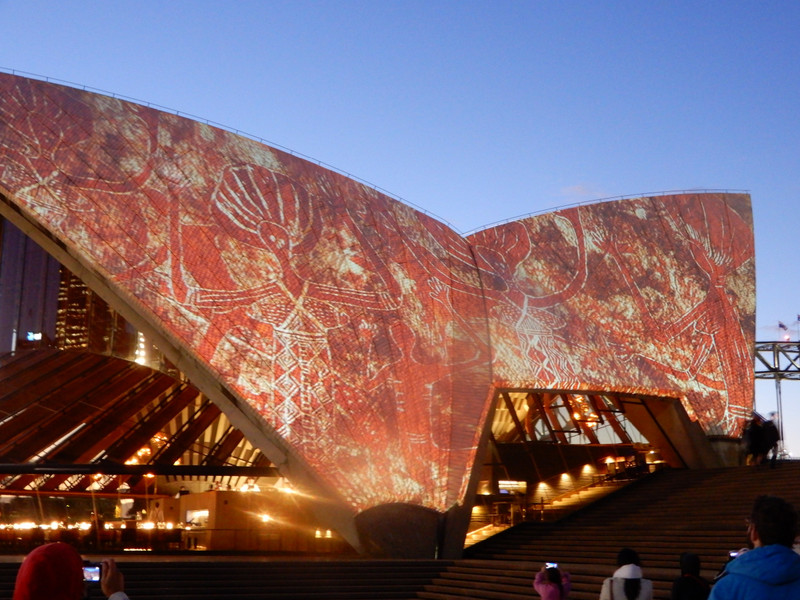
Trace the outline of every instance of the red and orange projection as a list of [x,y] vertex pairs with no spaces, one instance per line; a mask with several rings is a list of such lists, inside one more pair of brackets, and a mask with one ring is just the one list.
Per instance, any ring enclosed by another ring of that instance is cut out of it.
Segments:
[[699,419],[708,433],[723,435],[735,434],[752,409],[755,293],[753,232],[749,197],[745,194],[704,193],[640,198],[587,205],[537,216],[483,231],[467,238],[476,253],[486,293],[493,351],[493,384],[498,387],[580,390],[596,390],[599,382],[605,391],[681,397],[689,414]]
[[593,204],[520,220],[464,237],[434,219],[346,177],[244,137],[191,120],[113,98],[4,73],[0,77],[0,185],[3,213],[37,233],[45,248],[81,267],[82,274],[104,287],[112,305],[135,315],[185,373],[202,372],[198,386],[212,398],[229,398],[224,410],[240,421],[254,422],[262,437],[255,441],[279,467],[335,491],[354,513],[387,503],[407,503],[443,512],[463,501],[489,407],[498,387],[600,389],[681,396],[687,409],[715,433],[728,433],[752,404],[752,355],[754,300],[754,252],[749,196],[738,194],[690,194]]

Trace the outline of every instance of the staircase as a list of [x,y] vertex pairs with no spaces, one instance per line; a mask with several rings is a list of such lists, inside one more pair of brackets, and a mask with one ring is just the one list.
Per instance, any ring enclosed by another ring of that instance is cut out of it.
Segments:
[[[571,600],[597,600],[603,579],[614,571],[617,551],[624,546],[634,547],[641,554],[645,575],[654,581],[654,599],[668,599],[672,580],[678,575],[679,553],[692,550],[702,558],[705,576],[710,580],[727,560],[728,551],[746,545],[745,519],[757,494],[778,494],[800,507],[800,462],[789,461],[772,470],[767,467],[744,467],[708,470],[665,470],[633,483],[557,522],[522,523],[468,549],[464,559],[454,561],[279,558],[191,557],[150,556],[139,562],[128,556],[118,557],[132,600],[258,599],[307,600],[415,600],[517,600],[538,598],[531,586],[533,577],[546,561],[556,561],[573,575]],[[18,563],[0,561],[0,598],[11,598]],[[91,590],[90,598],[102,598],[99,588]]]
[[[571,480],[568,485],[555,484],[550,488],[554,491],[547,498],[542,496],[541,503],[536,502],[529,504],[527,520],[540,521],[556,521],[567,516],[631,483],[635,479],[620,479],[600,478],[592,474],[579,476],[577,480]],[[466,548],[509,529],[513,525],[506,523],[490,523],[484,526],[469,532],[466,537],[465,544]]]
[[[178,561],[154,556],[147,562],[124,561],[126,557],[119,557],[118,564],[125,577],[126,593],[134,600],[415,600],[417,591],[432,581],[440,571],[451,563],[445,561],[399,560],[311,560],[307,559],[289,560],[246,560],[216,557],[189,562],[183,557]],[[0,598],[11,598],[18,564],[0,562]],[[98,584],[90,584],[89,599],[105,599]]]
[[553,520],[553,516],[559,518],[563,518],[590,504],[591,504],[629,484],[632,480],[613,480],[607,479],[574,490],[553,499],[545,511],[543,520]]
[[778,468],[758,467],[703,470],[665,470],[631,485],[556,523],[525,523],[469,548],[464,559],[447,568],[419,597],[439,600],[499,598],[515,599],[536,597],[531,587],[532,578],[545,562],[559,562],[573,577],[572,600],[597,599],[603,579],[614,571],[617,551],[624,546],[634,547],[641,556],[646,576],[654,581],[654,598],[669,598],[672,580],[679,574],[678,558],[683,551],[693,551],[701,557],[704,575],[710,580],[725,565],[729,550],[739,549],[747,543],[744,519],[749,513],[755,496],[765,493],[780,495],[800,508],[800,462],[783,462]]

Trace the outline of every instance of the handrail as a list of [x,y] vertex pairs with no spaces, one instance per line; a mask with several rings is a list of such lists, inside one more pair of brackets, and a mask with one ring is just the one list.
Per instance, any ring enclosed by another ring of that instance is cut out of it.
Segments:
[[465,237],[483,230],[531,217],[559,211],[561,210],[594,204],[630,199],[665,196],[671,195],[693,193],[749,193],[751,190],[737,189],[690,188],[689,189],[669,190],[620,195],[608,197],[591,199],[539,210],[490,223],[486,225],[479,226],[463,233]]
[[749,193],[749,190],[731,189],[708,189],[700,188],[629,194],[589,200],[544,209],[479,226],[463,232],[444,218],[404,198],[349,172],[256,135],[199,116],[128,96],[81,84],[6,67],[0,66],[0,72],[16,75],[65,86],[106,96],[191,119],[235,134],[269,146],[327,169],[354,180],[439,221],[464,237],[483,230],[529,217],[583,205],[633,198],[669,195],[681,193]]
[[580,497],[580,492],[606,484],[615,481],[634,481],[641,479],[650,474],[646,467],[627,469],[621,473],[600,475],[592,475],[592,482],[581,486],[576,486],[546,502],[543,495],[540,502],[535,501],[529,505],[528,515],[537,511],[539,516],[537,519],[526,519],[529,520],[556,520],[559,516],[573,511],[575,509],[559,508],[555,508],[554,504],[576,494]]

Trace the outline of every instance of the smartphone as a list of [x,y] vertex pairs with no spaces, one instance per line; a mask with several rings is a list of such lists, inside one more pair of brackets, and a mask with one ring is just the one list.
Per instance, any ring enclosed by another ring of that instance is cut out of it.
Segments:
[[739,554],[739,552],[737,551],[729,551],[729,557],[732,558],[736,558]]
[[96,582],[100,581],[101,569],[100,563],[85,562],[83,566],[83,577],[84,581],[89,582]]
[[552,562],[546,562],[545,564],[546,568],[558,568],[558,563]]

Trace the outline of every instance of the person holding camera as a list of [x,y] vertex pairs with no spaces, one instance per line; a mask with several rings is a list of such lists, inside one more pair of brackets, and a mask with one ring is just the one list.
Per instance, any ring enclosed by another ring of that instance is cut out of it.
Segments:
[[[56,542],[39,546],[29,553],[23,561],[16,577],[13,600],[82,600],[86,595],[87,587],[92,579],[87,579],[88,574],[97,572],[98,565],[86,565],[77,550],[71,545],[61,542]],[[102,591],[111,600],[129,600],[124,591],[124,578],[113,559],[106,559],[100,564],[98,576]]]
[[124,576],[119,570],[114,559],[108,558],[102,561],[101,566],[101,576],[100,581],[102,590],[109,600],[130,600],[124,591]]
[[763,495],[756,498],[751,514],[747,522],[747,530],[752,549],[737,556],[728,563],[712,588],[709,600],[735,600],[741,598],[757,598],[761,600],[782,600],[800,597],[800,556],[792,549],[798,532],[798,515],[790,503],[776,496]]
[[571,589],[571,581],[569,573],[565,571],[561,571],[556,563],[546,563],[536,575],[533,583],[533,587],[540,596],[542,600],[566,600]]

